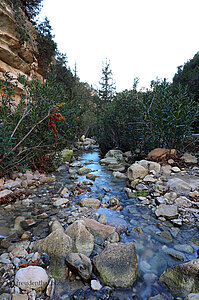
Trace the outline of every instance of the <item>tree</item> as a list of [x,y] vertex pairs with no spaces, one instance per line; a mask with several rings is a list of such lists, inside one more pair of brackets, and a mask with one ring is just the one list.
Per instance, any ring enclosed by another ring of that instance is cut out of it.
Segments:
[[183,86],[187,86],[188,88],[189,93],[193,95],[194,99],[197,101],[199,101],[199,52],[197,52],[194,56],[193,58],[186,62],[183,66],[179,66],[178,69],[178,70],[173,79],[174,84],[182,84]]
[[110,68],[110,61],[111,60],[107,61],[107,58],[105,62],[103,62],[102,73],[101,81],[99,83],[101,87],[98,92],[100,99],[106,101],[111,101],[113,98],[114,93],[116,89],[115,87],[115,83],[113,80],[112,75],[112,71]]

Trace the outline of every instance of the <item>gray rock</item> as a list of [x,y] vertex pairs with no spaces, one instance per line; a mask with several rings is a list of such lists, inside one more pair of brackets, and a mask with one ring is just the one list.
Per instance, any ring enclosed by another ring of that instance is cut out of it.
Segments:
[[66,227],[65,233],[73,239],[74,245],[75,251],[76,251],[83,254],[87,256],[90,256],[94,248],[94,238],[93,236],[86,228],[83,221],[77,221],[75,222],[67,228]]
[[199,293],[199,283],[198,279],[199,265],[199,259],[189,260],[188,262],[179,264],[165,270],[161,275],[159,279],[162,282],[166,284],[169,289],[174,295],[178,295],[185,296],[190,293]]
[[187,192],[187,193],[191,191],[192,188],[190,184],[189,184],[183,180],[178,178],[173,178],[168,180],[167,185],[170,189],[175,190],[178,192]]
[[80,277],[85,280],[87,280],[90,278],[92,271],[92,265],[90,260],[88,257],[81,253],[69,253],[66,258],[66,261],[67,265],[77,272]]
[[186,300],[199,300],[199,293],[192,293],[188,295],[185,299]]
[[108,166],[108,170],[112,171],[123,172],[125,171],[125,166],[122,165],[117,163],[118,164],[113,163],[115,164],[109,164]]
[[119,160],[123,160],[123,152],[120,150],[116,150],[112,149],[114,150],[110,150],[106,153],[105,158],[109,157],[113,157]]
[[168,219],[174,219],[178,217],[178,210],[176,205],[172,205],[160,204],[156,210],[155,211],[155,215],[158,217],[162,216]]
[[100,160],[100,164],[108,165],[111,164],[118,164],[118,160],[114,157],[107,157],[105,158]]
[[16,275],[15,276],[15,285],[17,285],[20,289],[24,290],[29,291],[32,289],[37,290],[35,291],[40,291],[44,290],[48,283],[48,276],[46,272],[43,268],[36,266],[28,266],[30,267],[23,268],[17,271]]
[[83,167],[79,169],[78,168],[78,172],[77,170],[78,175],[84,175],[90,173],[92,170],[90,168],[86,167]]
[[197,162],[197,158],[189,153],[185,153],[181,158],[182,159],[188,164],[197,164],[198,160]]
[[46,289],[46,295],[50,297],[51,298],[52,298],[54,293],[55,287],[55,282],[54,278],[52,278],[49,283]]
[[98,280],[91,280],[91,289],[94,290],[99,290],[103,287],[102,286]]
[[125,179],[128,177],[126,175],[118,171],[114,171],[113,174],[114,177],[120,179]]
[[175,200],[175,204],[178,206],[183,207],[190,207],[192,206],[192,202],[187,198],[184,196],[182,196],[180,197]]
[[54,231],[49,235],[45,238],[36,242],[34,245],[34,250],[47,253],[51,258],[50,265],[51,274],[52,274],[54,278],[63,278],[66,276],[65,257],[69,254],[67,253],[72,252],[73,247],[73,243],[72,239],[61,230],[60,231],[59,229]]
[[58,206],[69,204],[69,202],[70,204],[69,199],[65,198],[59,198],[59,199],[53,202],[53,205],[56,207],[60,207]]
[[101,278],[105,284],[107,284],[111,286],[124,288],[132,286],[136,280],[138,272],[138,267],[136,254],[135,247],[132,243],[128,244],[119,243],[119,244],[116,243],[112,244],[108,244],[104,250],[98,255],[94,257],[93,261],[96,268],[99,273]]
[[86,207],[90,208],[95,209],[99,208],[101,204],[100,200],[93,198],[82,198],[79,203],[81,205],[79,206]]
[[129,167],[127,171],[127,175],[129,180],[132,181],[136,180],[137,179],[142,179],[148,174],[148,170],[139,164],[137,163],[135,163]]
[[149,171],[153,170],[157,173],[159,173],[161,169],[161,165],[158,163],[152,161],[142,160],[137,163],[139,164]]
[[177,250],[189,253],[194,253],[194,248],[193,250],[192,246],[185,244],[177,244],[179,245],[174,245],[174,248]]

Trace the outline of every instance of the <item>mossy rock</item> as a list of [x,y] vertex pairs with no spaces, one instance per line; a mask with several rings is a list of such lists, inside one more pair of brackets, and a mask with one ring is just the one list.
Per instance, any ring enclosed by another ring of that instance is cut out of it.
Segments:
[[73,150],[65,149],[64,149],[61,154],[62,156],[63,161],[67,162],[71,162],[73,158]]

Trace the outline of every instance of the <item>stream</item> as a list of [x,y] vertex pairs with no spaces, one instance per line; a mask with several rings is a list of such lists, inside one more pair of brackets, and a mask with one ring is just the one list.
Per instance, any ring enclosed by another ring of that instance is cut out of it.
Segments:
[[[162,293],[166,296],[160,299],[178,299],[169,293],[165,285],[158,281],[158,278],[165,269],[181,262],[179,257],[184,258],[184,261],[197,258],[197,251],[198,247],[190,242],[191,237],[199,230],[196,228],[190,228],[186,226],[179,227],[175,227],[169,222],[160,222],[148,206],[143,204],[136,198],[129,199],[123,189],[126,183],[124,179],[118,179],[114,178],[111,171],[108,171],[107,167],[99,164],[100,154],[98,150],[80,153],[81,158],[80,162],[88,164],[95,175],[99,176],[93,183],[91,190],[72,199],[72,206],[58,210],[51,205],[51,198],[59,196],[59,191],[63,186],[72,187],[80,181],[87,180],[85,176],[79,176],[71,180],[67,171],[63,170],[55,173],[56,178],[56,182],[47,184],[32,190],[29,199],[33,200],[33,204],[27,206],[17,205],[14,210],[8,210],[0,213],[0,237],[8,235],[14,231],[14,224],[17,217],[22,216],[35,219],[38,214],[46,213],[52,217],[56,215],[57,219],[64,220],[75,217],[78,205],[78,201],[82,198],[88,197],[97,198],[105,202],[112,196],[118,197],[123,208],[120,212],[104,208],[100,208],[93,213],[99,214],[103,214],[107,219],[109,223],[118,223],[128,228],[128,234],[124,233],[120,236],[120,241],[124,243],[134,243],[137,253],[139,273],[138,274],[138,279],[132,288],[124,289],[113,289],[111,293],[109,288],[105,287],[99,291],[92,291],[88,283],[84,284],[80,281],[71,282],[68,280],[56,282],[56,286],[54,299],[58,299],[62,300],[67,299],[139,299],[144,300]],[[49,226],[48,228],[49,219],[37,220],[37,225],[30,228],[32,240],[36,237],[43,238],[48,234]],[[163,231],[169,231],[173,237],[173,241],[157,235]],[[140,230],[132,230],[136,228]]]

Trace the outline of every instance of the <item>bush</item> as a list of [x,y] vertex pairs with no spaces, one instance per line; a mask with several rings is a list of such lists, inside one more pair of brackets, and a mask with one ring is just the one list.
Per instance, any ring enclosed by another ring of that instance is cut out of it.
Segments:
[[15,86],[8,74],[5,74],[5,79],[0,81],[0,97],[1,101],[0,112],[0,175],[11,172],[14,169],[26,168],[32,166],[38,166],[40,161],[50,162],[56,151],[61,150],[75,140],[78,129],[79,123],[75,115],[70,109],[71,103],[67,95],[63,94],[62,90],[58,84],[56,84],[55,78],[49,78],[49,80],[43,83],[36,80],[28,83],[24,76],[19,78],[20,83],[23,84],[26,94],[22,96],[20,102],[16,105],[11,96],[15,93]]
[[137,147],[146,152],[156,147],[161,147],[182,149],[186,141],[191,137],[192,129],[192,124],[196,118],[198,111],[198,104],[188,95],[187,90],[180,85],[176,86],[169,84],[166,80],[160,81],[152,81],[151,90],[144,93],[138,93],[135,89],[131,91],[126,91],[117,94],[112,102],[104,104],[99,104],[96,114],[97,116],[97,121],[95,124],[95,134],[103,152],[116,147],[122,150],[135,150]]

